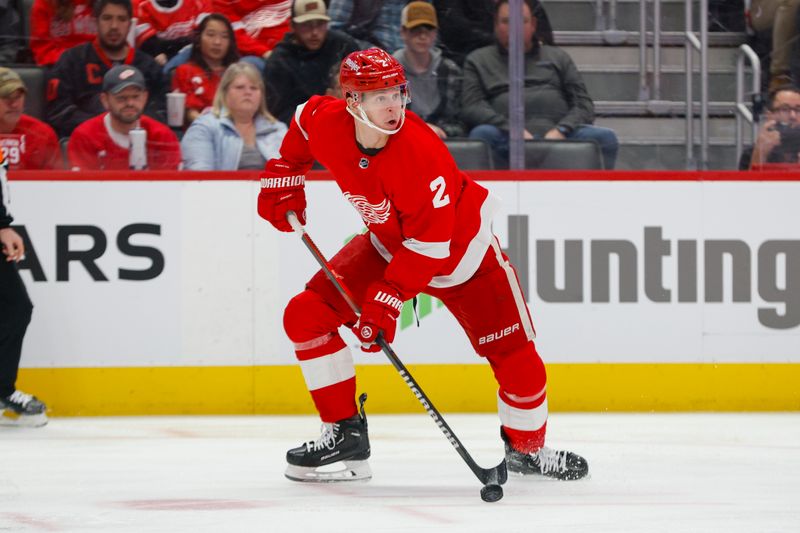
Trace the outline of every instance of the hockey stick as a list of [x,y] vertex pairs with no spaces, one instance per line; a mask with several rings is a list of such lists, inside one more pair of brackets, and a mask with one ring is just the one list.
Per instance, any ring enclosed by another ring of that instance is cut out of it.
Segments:
[[[505,458],[497,467],[489,469],[482,468],[476,463],[453,431],[396,354],[388,342],[379,333],[376,342],[413,393],[457,452],[484,486],[480,493],[484,501],[496,501],[502,498],[503,494],[501,485],[507,481],[507,470]],[[324,273],[333,284],[355,314],[360,317],[360,309],[352,295],[344,285],[341,280],[337,278],[325,257],[302,226],[293,211],[289,211],[286,218],[294,231],[300,238],[314,257]]]

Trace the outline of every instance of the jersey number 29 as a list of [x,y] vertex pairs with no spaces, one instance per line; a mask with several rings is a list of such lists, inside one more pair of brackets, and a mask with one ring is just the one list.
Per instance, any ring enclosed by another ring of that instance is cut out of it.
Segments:
[[445,192],[446,183],[443,176],[439,176],[430,183],[430,188],[434,193],[434,197],[432,202],[434,208],[439,208],[448,205],[450,202],[449,194],[444,194]]

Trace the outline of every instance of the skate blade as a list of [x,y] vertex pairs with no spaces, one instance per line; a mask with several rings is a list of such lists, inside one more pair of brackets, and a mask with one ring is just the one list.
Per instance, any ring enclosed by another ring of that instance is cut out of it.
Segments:
[[292,465],[288,465],[284,475],[292,481],[305,482],[328,483],[358,481],[365,481],[371,479],[372,473],[367,460],[355,461],[347,461],[347,460],[319,467],[304,467]]
[[0,426],[11,427],[40,427],[46,425],[48,421],[48,419],[45,413],[34,415],[19,415],[6,410],[4,411],[0,411]]

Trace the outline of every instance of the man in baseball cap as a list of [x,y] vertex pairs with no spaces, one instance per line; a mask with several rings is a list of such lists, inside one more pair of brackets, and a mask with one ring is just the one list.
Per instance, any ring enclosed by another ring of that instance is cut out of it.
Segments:
[[102,90],[105,93],[116,94],[129,87],[137,87],[143,91],[147,91],[146,81],[140,70],[133,66],[129,65],[118,65],[109,70],[105,75],[103,79]]
[[311,21],[318,20],[329,22],[331,20],[326,11],[325,1],[321,0],[296,0],[293,5],[292,16],[292,23],[299,24]]
[[143,115],[148,99],[148,92],[144,75],[135,66],[123,64],[111,68],[103,77],[100,99],[107,112],[87,120],[75,129],[68,144],[69,163],[73,169],[118,170],[129,168],[130,145],[130,132],[135,129],[145,130],[147,163],[150,169],[177,169],[180,162],[180,151],[177,137],[166,125]]
[[22,90],[23,92],[27,92],[27,90],[24,83],[17,72],[5,67],[0,67],[0,98],[5,98],[18,90]]
[[284,123],[289,124],[297,106],[308,100],[311,96],[324,94],[329,84],[329,73],[334,65],[338,65],[347,54],[359,49],[358,43],[348,35],[328,28],[330,17],[328,17],[324,0],[294,0],[292,8],[291,31],[285,35],[282,41],[276,45],[266,63],[264,71],[268,107],[273,114]]
[[442,50],[436,47],[438,23],[436,11],[432,4],[422,1],[413,1],[406,5],[401,12],[401,36],[405,46],[396,51],[393,55],[404,68],[411,90],[411,101],[408,108],[421,117],[440,138],[464,136],[465,132],[464,124],[458,119],[462,71],[454,62],[444,56]]
[[0,148],[4,153],[11,170],[22,169],[54,169],[63,167],[60,147],[55,133],[51,127],[38,119],[23,113],[27,92],[27,88],[17,72],[5,67],[0,67]]

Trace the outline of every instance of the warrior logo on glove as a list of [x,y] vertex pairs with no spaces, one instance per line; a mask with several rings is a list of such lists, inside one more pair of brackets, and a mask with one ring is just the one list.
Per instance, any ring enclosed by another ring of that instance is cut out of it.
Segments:
[[353,328],[354,333],[358,336],[362,344],[361,349],[366,352],[375,352],[380,351],[380,347],[374,343],[378,335],[382,332],[385,342],[393,342],[396,329],[396,320],[403,308],[403,302],[398,291],[388,284],[381,281],[373,284],[369,287],[358,325]]

